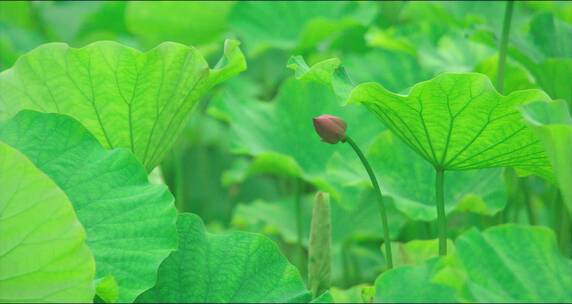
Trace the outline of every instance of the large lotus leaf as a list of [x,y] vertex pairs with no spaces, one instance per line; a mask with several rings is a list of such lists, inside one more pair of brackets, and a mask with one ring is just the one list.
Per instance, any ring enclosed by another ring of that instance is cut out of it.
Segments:
[[150,185],[145,170],[127,149],[105,150],[93,135],[88,132],[79,122],[65,115],[41,113],[25,110],[6,123],[0,126],[0,139],[17,149],[25,155],[63,190],[72,203],[79,219],[85,228],[87,235],[87,244],[94,254],[97,267],[96,279],[112,275],[118,283],[119,290],[118,301],[123,302],[133,301],[135,297],[155,284],[157,267],[177,247],[176,230],[176,213],[172,196],[164,185]]
[[194,214],[180,213],[177,224],[179,239],[179,248],[162,263],[159,269],[157,284],[138,298],[137,302],[267,302],[308,302],[312,296],[305,290],[304,284],[296,268],[287,261],[273,242],[263,236],[244,232],[235,232],[219,235],[206,233],[202,220]]
[[[419,265],[396,268],[382,274],[376,281],[376,299],[381,301],[402,302],[422,301],[475,302],[545,302],[566,303],[572,301],[572,293],[569,292],[572,285],[572,262],[561,255],[557,247],[555,238],[551,230],[541,227],[522,226],[511,224],[489,228],[482,233],[473,228],[461,235],[455,242],[456,253],[445,258],[433,259]],[[402,288],[408,286],[407,290]]]
[[227,29],[227,21],[230,10],[235,3],[229,1],[222,2],[200,1],[191,2],[183,1],[163,1],[159,2],[145,1],[128,2],[125,17],[127,26],[132,33],[141,38],[150,45],[154,45],[166,40],[195,45],[200,45],[217,41]]
[[523,113],[525,118],[532,127],[541,140],[555,172],[556,178],[564,201],[570,213],[572,214],[572,118],[570,117],[569,110],[564,101],[557,101],[553,103],[536,102],[523,106]]
[[435,167],[447,170],[464,170],[497,167],[521,167],[545,176],[550,164],[541,144],[532,131],[522,120],[517,106],[533,101],[549,101],[550,99],[544,92],[537,90],[516,91],[507,96],[499,95],[485,75],[473,73],[444,73],[428,81],[415,85],[408,96],[392,93],[377,83],[367,83],[357,86],[352,92],[349,101],[365,104],[394,132],[413,149]]
[[572,294],[569,289],[572,284],[572,262],[561,255],[556,244],[556,240],[551,230],[541,227],[531,227],[512,225],[504,225],[491,228],[482,233],[473,229],[462,235],[456,241],[457,254],[468,277],[463,297],[472,302],[548,302],[567,303],[572,301]]
[[238,47],[238,42],[229,40],[225,45],[225,54],[219,65],[212,70],[196,49],[175,43],[166,42],[147,52],[143,53],[115,42],[105,41],[94,43],[79,49],[72,48],[62,43],[51,43],[38,47],[20,58],[14,67],[0,74],[0,121],[8,119],[22,109],[30,109],[45,112],[53,112],[70,115],[79,121],[107,148],[128,147],[149,172],[159,163],[180,132],[189,113],[201,96],[213,86],[245,69],[244,58]]
[[282,1],[276,2],[260,1],[244,2],[236,3],[231,12],[229,22],[231,30],[237,34],[239,38],[243,40],[250,56],[255,56],[269,48],[287,49],[293,49],[299,45],[306,46],[312,46],[328,37],[330,37],[349,26],[359,23],[367,24],[372,19],[375,10],[370,3],[330,2],[292,2]]
[[93,283],[95,272],[95,261],[85,242],[86,237],[85,232],[78,220],[71,204],[63,191],[47,176],[35,167],[33,163],[15,149],[0,141],[0,225],[0,302],[90,302],[93,298],[95,290]]

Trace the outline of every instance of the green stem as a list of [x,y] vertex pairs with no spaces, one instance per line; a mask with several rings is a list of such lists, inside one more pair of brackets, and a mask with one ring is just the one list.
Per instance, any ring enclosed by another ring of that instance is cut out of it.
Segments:
[[520,182],[520,186],[522,193],[522,199],[524,203],[526,209],[527,215],[530,225],[537,225],[537,221],[532,204],[526,181],[528,180],[525,178],[521,178]]
[[391,245],[389,234],[387,215],[380,188],[374,173],[370,165],[365,156],[353,140],[348,136],[346,136],[345,141],[349,143],[360,159],[368,174],[370,178],[372,184],[375,190],[380,214],[382,222],[384,238],[385,249],[385,253],[389,269],[393,268]]
[[502,32],[497,69],[497,90],[501,93],[503,93],[504,89],[505,67],[506,63],[506,59],[511,23],[512,16],[514,5],[514,1],[508,1],[506,6],[503,25]]
[[296,179],[295,183],[296,187],[295,205],[296,213],[296,223],[297,235],[298,255],[300,270],[302,277],[305,277],[305,267],[306,263],[304,261],[304,256],[303,233],[303,221],[302,198],[302,190],[303,185],[301,179]]
[[184,193],[183,176],[182,178],[183,173],[181,169],[182,164],[180,154],[174,147],[172,150],[173,162],[175,178],[175,204],[178,210],[181,212],[185,211],[184,198]]
[[571,220],[563,201],[561,195],[558,195],[559,207],[561,217],[559,223],[559,228],[560,228],[558,232],[559,236],[559,244],[561,251],[565,256],[570,257],[571,253],[571,239],[572,237],[570,233],[571,229]]
[[439,255],[443,256],[447,255],[447,222],[445,210],[444,195],[444,170],[436,167],[436,200],[438,220],[439,247]]
[[342,243],[341,250],[341,256],[342,264],[344,287],[349,287],[352,285],[353,279],[351,265],[350,260],[350,256],[351,240],[347,240]]

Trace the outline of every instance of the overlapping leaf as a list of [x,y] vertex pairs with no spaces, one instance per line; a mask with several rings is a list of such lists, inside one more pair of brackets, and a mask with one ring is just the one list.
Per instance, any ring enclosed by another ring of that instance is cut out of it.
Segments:
[[558,101],[553,103],[547,103],[537,102],[525,105],[522,110],[525,118],[532,127],[541,140],[555,172],[556,178],[564,201],[568,210],[572,215],[572,118],[570,117],[569,110],[564,101]]
[[95,263],[92,255],[85,242],[86,238],[85,231],[79,222],[72,206],[65,193],[48,177],[20,152],[0,141],[0,215],[0,302],[88,302],[93,299],[94,291],[93,281],[95,274]]
[[181,213],[178,220],[179,248],[164,261],[160,268],[156,285],[138,298],[137,302],[282,302],[308,302],[312,296],[305,290],[304,284],[297,270],[280,253],[276,245],[263,236],[241,232],[217,235],[207,233],[201,219],[193,214]]
[[[568,302],[572,300],[572,294],[568,293],[572,282],[572,262],[560,254],[553,234],[548,228],[519,226],[511,224],[490,228],[482,233],[473,228],[456,239],[456,254],[440,260],[433,259],[421,265],[397,268],[381,275],[376,282],[376,299],[380,301],[407,302],[430,299],[434,301],[463,302]],[[401,287],[405,284],[416,287],[407,291]]]
[[444,73],[429,81],[417,84],[407,96],[399,95],[386,90],[382,85],[375,83],[367,83],[357,86],[352,92],[348,102],[363,103],[376,113],[381,120],[413,149],[435,167],[447,170],[463,170],[496,167],[521,167],[544,175],[550,165],[541,144],[527,125],[521,120],[517,106],[536,100],[549,101],[549,97],[541,91],[535,90],[516,91],[507,96],[499,95],[484,75],[472,73],[460,74]]
[[28,109],[66,114],[78,119],[106,148],[128,147],[149,172],[157,165],[173,143],[180,131],[189,113],[201,96],[217,83],[227,79],[244,70],[246,66],[243,56],[238,47],[238,41],[225,42],[225,56],[214,69],[209,69],[208,64],[196,50],[180,44],[166,42],[147,52],[143,53],[115,42],[105,41],[94,43],[79,49],[72,48],[62,43],[52,43],[41,46],[20,58],[13,68],[0,73],[0,121],[8,119],[22,109]]
[[25,155],[63,190],[72,203],[79,219],[85,228],[87,236],[87,243],[94,255],[97,266],[96,278],[99,279],[111,274],[118,283],[119,290],[118,301],[123,302],[133,301],[135,297],[155,283],[157,267],[176,247],[176,213],[172,196],[164,185],[150,185],[145,170],[128,150],[122,149],[107,151],[99,143],[78,121],[64,115],[40,113],[26,110],[21,112],[8,122],[0,126],[0,139],[18,150]]

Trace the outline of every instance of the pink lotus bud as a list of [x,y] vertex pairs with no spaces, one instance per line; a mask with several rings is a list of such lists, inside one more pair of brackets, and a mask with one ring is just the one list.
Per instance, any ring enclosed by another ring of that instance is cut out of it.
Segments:
[[345,122],[340,118],[329,114],[325,114],[320,116],[313,118],[313,124],[316,131],[323,141],[327,143],[334,144],[338,143],[340,141],[345,142],[346,132],[347,126]]

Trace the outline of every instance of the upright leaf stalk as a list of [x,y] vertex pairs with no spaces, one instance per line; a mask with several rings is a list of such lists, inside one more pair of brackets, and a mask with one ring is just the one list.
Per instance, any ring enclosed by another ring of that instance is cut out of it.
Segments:
[[436,198],[437,214],[438,226],[439,248],[439,255],[443,256],[447,255],[447,222],[445,209],[444,194],[444,170],[440,168],[436,168]]
[[324,292],[328,290],[330,286],[331,264],[331,217],[329,195],[326,193],[318,192],[315,198],[313,209],[309,243],[308,276],[308,286],[312,294],[313,298],[316,298]]
[[514,5],[514,1],[507,1],[505,12],[501,37],[499,54],[497,70],[497,89],[501,94],[504,93],[504,86],[505,70],[508,45],[512,16]]

